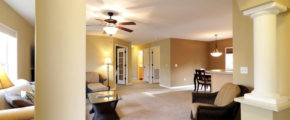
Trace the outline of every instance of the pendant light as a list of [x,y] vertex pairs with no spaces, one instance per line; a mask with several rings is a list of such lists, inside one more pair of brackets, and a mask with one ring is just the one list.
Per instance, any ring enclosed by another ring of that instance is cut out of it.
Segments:
[[217,36],[219,35],[215,34],[215,38],[216,40],[215,44],[215,48],[210,54],[211,56],[216,57],[220,57],[222,54],[223,53],[218,51],[218,47],[217,43],[218,45],[217,40]]

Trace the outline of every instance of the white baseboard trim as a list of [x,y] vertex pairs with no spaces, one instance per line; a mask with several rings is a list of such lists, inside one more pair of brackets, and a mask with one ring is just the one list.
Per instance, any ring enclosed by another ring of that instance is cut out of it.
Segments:
[[162,87],[166,88],[171,89],[171,87],[165,85],[159,84],[160,87]]
[[190,88],[194,89],[194,85],[190,85],[178,86],[170,87],[165,85],[159,84],[161,88],[162,87],[170,89],[183,89]]

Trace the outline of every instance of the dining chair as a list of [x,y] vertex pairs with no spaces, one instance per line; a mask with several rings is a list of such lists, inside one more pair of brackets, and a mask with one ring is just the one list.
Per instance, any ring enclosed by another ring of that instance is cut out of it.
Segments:
[[206,91],[206,90],[209,86],[210,88],[210,92],[211,90],[211,75],[209,75],[205,74],[205,70],[196,69],[195,72],[196,77],[195,80],[196,78],[197,87],[196,91],[198,92],[199,91],[199,87],[201,84],[201,89],[204,88],[205,93]]

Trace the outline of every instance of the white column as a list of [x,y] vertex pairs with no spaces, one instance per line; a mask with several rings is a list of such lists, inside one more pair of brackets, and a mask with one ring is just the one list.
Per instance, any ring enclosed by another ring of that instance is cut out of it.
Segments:
[[36,111],[35,120],[85,120],[85,62],[86,48],[85,14],[85,0],[36,0]]
[[270,3],[266,4],[244,11],[244,15],[249,15],[253,19],[254,27],[254,90],[252,93],[244,95],[246,99],[249,99],[264,102],[272,104],[277,104],[289,101],[288,99],[280,96],[277,90],[278,81],[276,71],[277,66],[276,45],[277,40],[276,33],[276,18],[279,13],[287,10],[288,9],[284,6],[275,2]]

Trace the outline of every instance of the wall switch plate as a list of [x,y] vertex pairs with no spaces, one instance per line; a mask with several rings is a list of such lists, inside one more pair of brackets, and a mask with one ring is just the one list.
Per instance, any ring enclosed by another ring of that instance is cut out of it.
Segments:
[[184,78],[184,81],[186,81],[186,78]]
[[240,67],[240,74],[248,74],[248,67]]

